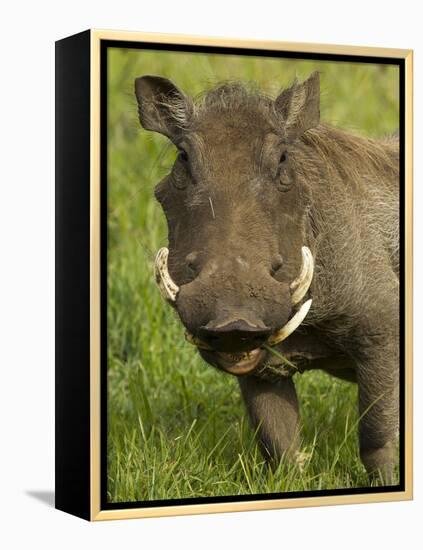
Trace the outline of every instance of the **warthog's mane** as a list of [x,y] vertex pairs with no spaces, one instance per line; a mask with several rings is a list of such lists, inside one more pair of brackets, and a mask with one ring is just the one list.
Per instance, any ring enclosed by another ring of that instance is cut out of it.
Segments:
[[270,114],[274,115],[274,99],[261,91],[255,82],[224,81],[207,90],[196,96],[194,100],[194,116],[199,116],[207,110],[220,111],[225,111],[242,109],[245,110],[252,109],[263,112],[263,114]]
[[[322,124],[306,132],[301,138],[302,147],[298,149],[297,169],[303,182],[313,182],[313,197],[310,217],[316,236],[315,248],[318,260],[313,292],[318,298],[320,307],[313,310],[304,324],[314,324],[334,318],[334,325],[326,324],[328,332],[344,334],[347,320],[341,328],[338,321],[348,310],[348,323],[354,325],[361,318],[368,296],[382,288],[389,293],[396,293],[398,289],[399,257],[399,150],[397,138],[393,136],[380,140],[371,139]],[[372,277],[362,277],[365,269],[372,270]],[[348,227],[338,222],[342,219],[349,221]],[[331,194],[335,199],[325,199],[325,193]],[[372,247],[363,246],[363,242],[371,243]],[[386,270],[390,264],[392,272]]]
[[184,95],[174,95],[163,97],[157,102],[157,106],[165,107],[176,126],[185,131],[191,131],[195,122],[205,114],[211,111],[217,114],[220,113],[239,110],[260,112],[265,116],[274,119],[278,119],[274,107],[274,100],[269,96],[260,91],[257,84],[252,82],[226,81],[222,81],[192,98]]
[[366,218],[365,223],[382,236],[389,251],[394,271],[398,273],[399,265],[399,225],[398,221],[399,205],[398,181],[399,173],[399,144],[396,136],[390,136],[381,140],[370,139],[329,126],[322,124],[316,128],[309,130],[302,136],[301,141],[305,146],[303,153],[299,153],[298,169],[306,181],[319,181],[316,171],[323,172],[330,181],[339,181],[340,186],[348,186],[347,198],[352,194],[355,198],[355,204],[359,206],[362,213]]
[[300,138],[302,143],[311,149],[329,169],[335,169],[340,175],[358,182],[363,182],[363,173],[369,177],[377,174],[398,175],[398,141],[392,136],[382,140],[377,140],[365,137],[324,124],[320,124],[317,128],[310,129]]

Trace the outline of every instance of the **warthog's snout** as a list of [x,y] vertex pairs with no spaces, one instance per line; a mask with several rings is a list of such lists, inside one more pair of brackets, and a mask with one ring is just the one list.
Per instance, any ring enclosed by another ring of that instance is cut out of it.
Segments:
[[268,339],[271,334],[272,330],[259,323],[263,326],[253,325],[243,319],[238,319],[225,323],[221,323],[211,322],[199,329],[198,334],[200,338],[214,349],[220,351],[231,351],[235,350],[242,351],[247,351],[259,347]]
[[[302,265],[298,277],[292,281],[290,285],[279,282],[268,273],[261,281],[257,291],[253,285],[242,283],[241,276],[228,285],[229,278],[220,273],[208,273],[206,277],[197,277],[191,282],[180,287],[173,280],[168,270],[168,258],[169,252],[167,248],[160,249],[156,258],[156,280],[165,299],[176,307],[187,329],[186,337],[188,341],[196,346],[205,360],[221,369],[236,375],[245,374],[255,369],[264,357],[263,344],[273,346],[286,339],[302,323],[310,308],[312,300],[303,301],[312,280],[314,266],[313,257],[308,247],[302,246]],[[219,282],[213,290],[209,277],[213,277]],[[270,308],[265,307],[267,302],[271,304]]]

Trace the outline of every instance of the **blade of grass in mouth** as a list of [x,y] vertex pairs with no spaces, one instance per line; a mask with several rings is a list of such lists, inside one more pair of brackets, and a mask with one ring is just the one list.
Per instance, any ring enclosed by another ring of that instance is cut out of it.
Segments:
[[261,347],[270,353],[277,357],[285,364],[298,371],[298,367],[290,361],[279,352],[266,344],[263,344]]

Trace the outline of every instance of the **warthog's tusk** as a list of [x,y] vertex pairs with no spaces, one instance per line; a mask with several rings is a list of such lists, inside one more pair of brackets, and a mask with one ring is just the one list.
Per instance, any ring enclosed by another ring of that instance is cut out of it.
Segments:
[[267,344],[271,346],[274,346],[286,339],[289,335],[293,333],[303,321],[308,313],[312,303],[312,299],[305,302],[292,318],[280,329],[268,339]]
[[301,250],[302,252],[302,268],[299,276],[291,283],[290,287],[293,292],[291,299],[293,305],[298,304],[303,298],[306,294],[310,286],[313,277],[314,269],[314,262],[313,257],[309,248],[304,245]]
[[172,303],[174,302],[179,291],[179,287],[175,284],[170,275],[168,269],[168,258],[169,252],[168,248],[164,247],[159,249],[155,261],[155,278],[163,298]]

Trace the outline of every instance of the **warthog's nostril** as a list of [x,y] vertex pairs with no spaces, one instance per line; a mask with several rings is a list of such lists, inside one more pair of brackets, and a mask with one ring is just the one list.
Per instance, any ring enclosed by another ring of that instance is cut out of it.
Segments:
[[272,263],[271,264],[271,271],[270,271],[272,276],[275,275],[278,270],[282,267],[283,263],[283,259],[281,255],[279,254],[277,254],[273,259]]

